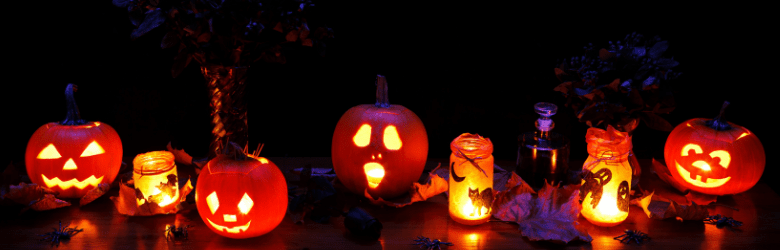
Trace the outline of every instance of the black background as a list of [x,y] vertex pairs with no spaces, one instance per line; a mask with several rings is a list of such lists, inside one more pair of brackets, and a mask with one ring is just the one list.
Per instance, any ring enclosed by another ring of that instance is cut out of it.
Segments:
[[[264,156],[329,156],[333,130],[340,116],[352,106],[374,102],[375,74],[387,75],[391,103],[400,104],[415,112],[426,126],[430,148],[428,158],[447,158],[450,152],[448,143],[462,132],[478,133],[493,140],[496,159],[515,160],[518,133],[534,131],[533,103],[544,101],[560,104],[555,131],[572,139],[571,159],[587,158],[584,137],[587,125],[577,122],[571,109],[563,107],[564,98],[552,89],[559,83],[552,71],[557,59],[581,54],[582,46],[590,42],[599,47],[635,31],[650,37],[658,35],[671,44],[667,53],[682,64],[675,69],[684,73],[674,84],[677,109],[665,117],[675,126],[688,118],[716,116],[724,99],[731,101],[726,118],[753,131],[761,140],[767,154],[767,165],[762,180],[777,190],[774,153],[775,98],[777,46],[771,35],[776,30],[767,12],[756,6],[704,6],[685,8],[678,6],[536,6],[521,4],[399,3],[337,1],[340,3],[316,3],[317,17],[335,31],[335,39],[329,43],[326,58],[303,52],[291,55],[286,65],[253,65],[248,81],[250,144],[265,143]],[[133,29],[124,9],[115,7],[108,0],[92,3],[53,1],[46,3],[12,3],[17,16],[6,18],[6,61],[4,85],[6,134],[10,135],[2,154],[7,162],[23,162],[27,140],[39,126],[65,118],[64,89],[68,82],[80,85],[77,100],[83,119],[104,122],[114,127],[122,139],[126,159],[143,152],[164,149],[169,140],[195,157],[206,155],[210,134],[208,93],[197,64],[192,64],[177,78],[171,78],[170,69],[175,51],[158,48],[164,32],[159,28],[134,41],[128,36]],[[661,157],[668,132],[654,131],[641,124],[634,134],[635,153],[640,158]]]

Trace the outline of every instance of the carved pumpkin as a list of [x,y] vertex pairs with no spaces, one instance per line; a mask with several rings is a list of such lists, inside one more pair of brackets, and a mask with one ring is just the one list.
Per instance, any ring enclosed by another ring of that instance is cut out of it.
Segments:
[[332,140],[332,158],[334,169],[339,179],[351,192],[362,195],[366,190],[374,197],[381,197],[385,199],[396,197],[409,191],[413,183],[419,179],[427,159],[428,146],[427,133],[420,119],[410,110],[400,105],[390,105],[387,96],[387,84],[384,76],[377,75],[377,104],[364,104],[350,108],[338,121]]
[[288,203],[286,182],[282,173],[276,165],[265,158],[237,153],[237,156],[219,155],[208,162],[199,175],[196,186],[196,205],[199,213],[204,222],[211,230],[220,235],[231,238],[247,238],[259,236],[267,233],[277,227],[284,217]]
[[81,119],[73,95],[77,88],[74,84],[69,84],[66,88],[66,96],[68,107],[68,115],[64,121],[45,124],[35,131],[27,145],[25,156],[25,162],[28,175],[32,182],[52,189],[59,192],[58,198],[79,198],[101,183],[111,184],[117,175],[121,165],[123,150],[120,138],[114,129],[107,124],[99,122],[88,122]]
[[665,145],[664,154],[668,169],[676,182],[691,190],[702,193],[716,195],[736,194],[746,191],[755,185],[760,178],[765,167],[766,158],[762,144],[754,134],[744,127],[725,121],[723,113],[729,102],[725,102],[720,114],[714,119],[694,118],[680,124],[671,132]]

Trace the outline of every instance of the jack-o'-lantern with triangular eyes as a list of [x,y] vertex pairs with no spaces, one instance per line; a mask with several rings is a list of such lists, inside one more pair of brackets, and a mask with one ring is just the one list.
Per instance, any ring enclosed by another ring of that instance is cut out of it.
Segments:
[[749,130],[741,126],[723,120],[723,113],[729,102],[725,102],[720,114],[714,119],[695,118],[684,122],[677,126],[670,134],[665,145],[664,154],[667,166],[674,180],[684,187],[694,191],[707,194],[718,195],[734,194],[746,191],[755,185],[762,175],[766,161],[764,149],[758,138]]
[[254,155],[244,155],[238,146],[231,144],[239,149],[233,156],[221,154],[209,161],[198,176],[196,187],[196,204],[199,214],[207,226],[216,233],[226,237],[239,239],[259,236],[268,233],[280,224],[286,212],[288,201],[286,181],[282,173],[276,165],[265,158]]
[[66,88],[66,96],[68,107],[68,116],[61,122],[53,122],[44,125],[34,132],[27,145],[25,156],[25,162],[28,175],[32,182],[52,189],[59,192],[59,198],[79,198],[101,183],[111,184],[118,173],[121,163],[123,151],[121,140],[116,131],[110,125],[100,122],[88,122],[80,119],[79,112],[72,94],[77,89],[75,85],[69,84]]
[[338,178],[345,187],[354,193],[362,195],[367,191],[373,197],[380,197],[386,199],[396,197],[409,191],[413,183],[417,181],[422,173],[427,158],[428,146],[427,134],[421,120],[410,110],[400,105],[389,104],[387,93],[387,83],[384,76],[377,75],[377,102],[373,104],[364,104],[350,108],[338,121],[332,140],[332,159],[334,170]]

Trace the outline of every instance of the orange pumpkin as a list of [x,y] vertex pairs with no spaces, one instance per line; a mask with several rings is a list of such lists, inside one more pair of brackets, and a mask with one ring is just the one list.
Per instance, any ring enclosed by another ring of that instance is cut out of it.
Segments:
[[387,93],[387,84],[384,76],[377,75],[377,104],[364,104],[350,108],[338,121],[332,140],[332,159],[335,172],[339,179],[351,192],[362,195],[366,190],[374,197],[381,197],[386,199],[396,197],[409,191],[412,184],[418,180],[426,163],[428,148],[428,142],[426,130],[421,121],[412,111],[400,105],[393,105],[389,104]]
[[277,227],[284,217],[288,202],[286,181],[282,173],[276,165],[265,158],[240,154],[236,157],[220,155],[208,162],[199,175],[196,184],[196,204],[199,214],[207,226],[216,233],[225,237],[241,239],[259,236],[267,233]]
[[52,189],[59,192],[58,198],[79,198],[101,183],[111,184],[118,173],[121,163],[123,150],[120,138],[114,129],[107,124],[99,122],[88,122],[81,119],[72,93],[78,88],[70,83],[66,88],[66,98],[68,102],[68,114],[65,120],[61,122],[52,122],[42,126],[34,132],[27,145],[25,156],[25,162],[28,175],[32,182]]
[[665,145],[664,155],[667,166],[674,180],[688,189],[702,193],[716,195],[734,194],[743,192],[754,186],[760,178],[765,167],[766,158],[762,144],[754,134],[744,127],[723,120],[723,113],[729,102],[725,102],[719,116],[713,119],[694,118],[680,124],[671,132]]

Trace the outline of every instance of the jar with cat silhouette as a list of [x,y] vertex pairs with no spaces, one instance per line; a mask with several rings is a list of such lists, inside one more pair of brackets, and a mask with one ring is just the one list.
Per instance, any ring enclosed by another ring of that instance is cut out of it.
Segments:
[[165,207],[171,205],[175,206],[179,204],[179,196],[177,170],[174,160],[174,156],[171,152],[165,151],[153,151],[137,155],[133,161],[133,179],[135,188],[140,191],[145,199],[137,199],[138,205],[141,205],[147,202],[154,203],[161,207]]
[[449,200],[449,214],[454,221],[466,225],[477,225],[488,221],[491,216],[491,209],[494,196],[493,189],[493,169],[494,159],[492,155],[493,147],[490,139],[475,134],[463,133],[450,143],[452,153],[450,157]]
[[589,128],[586,134],[587,148],[589,155],[582,168],[584,175],[580,191],[580,199],[582,203],[581,214],[594,225],[606,227],[616,226],[621,223],[627,218],[629,210],[630,188],[632,177],[632,169],[628,159],[630,150],[632,147],[629,133],[617,131],[612,126],[608,126],[607,130],[596,128]]

